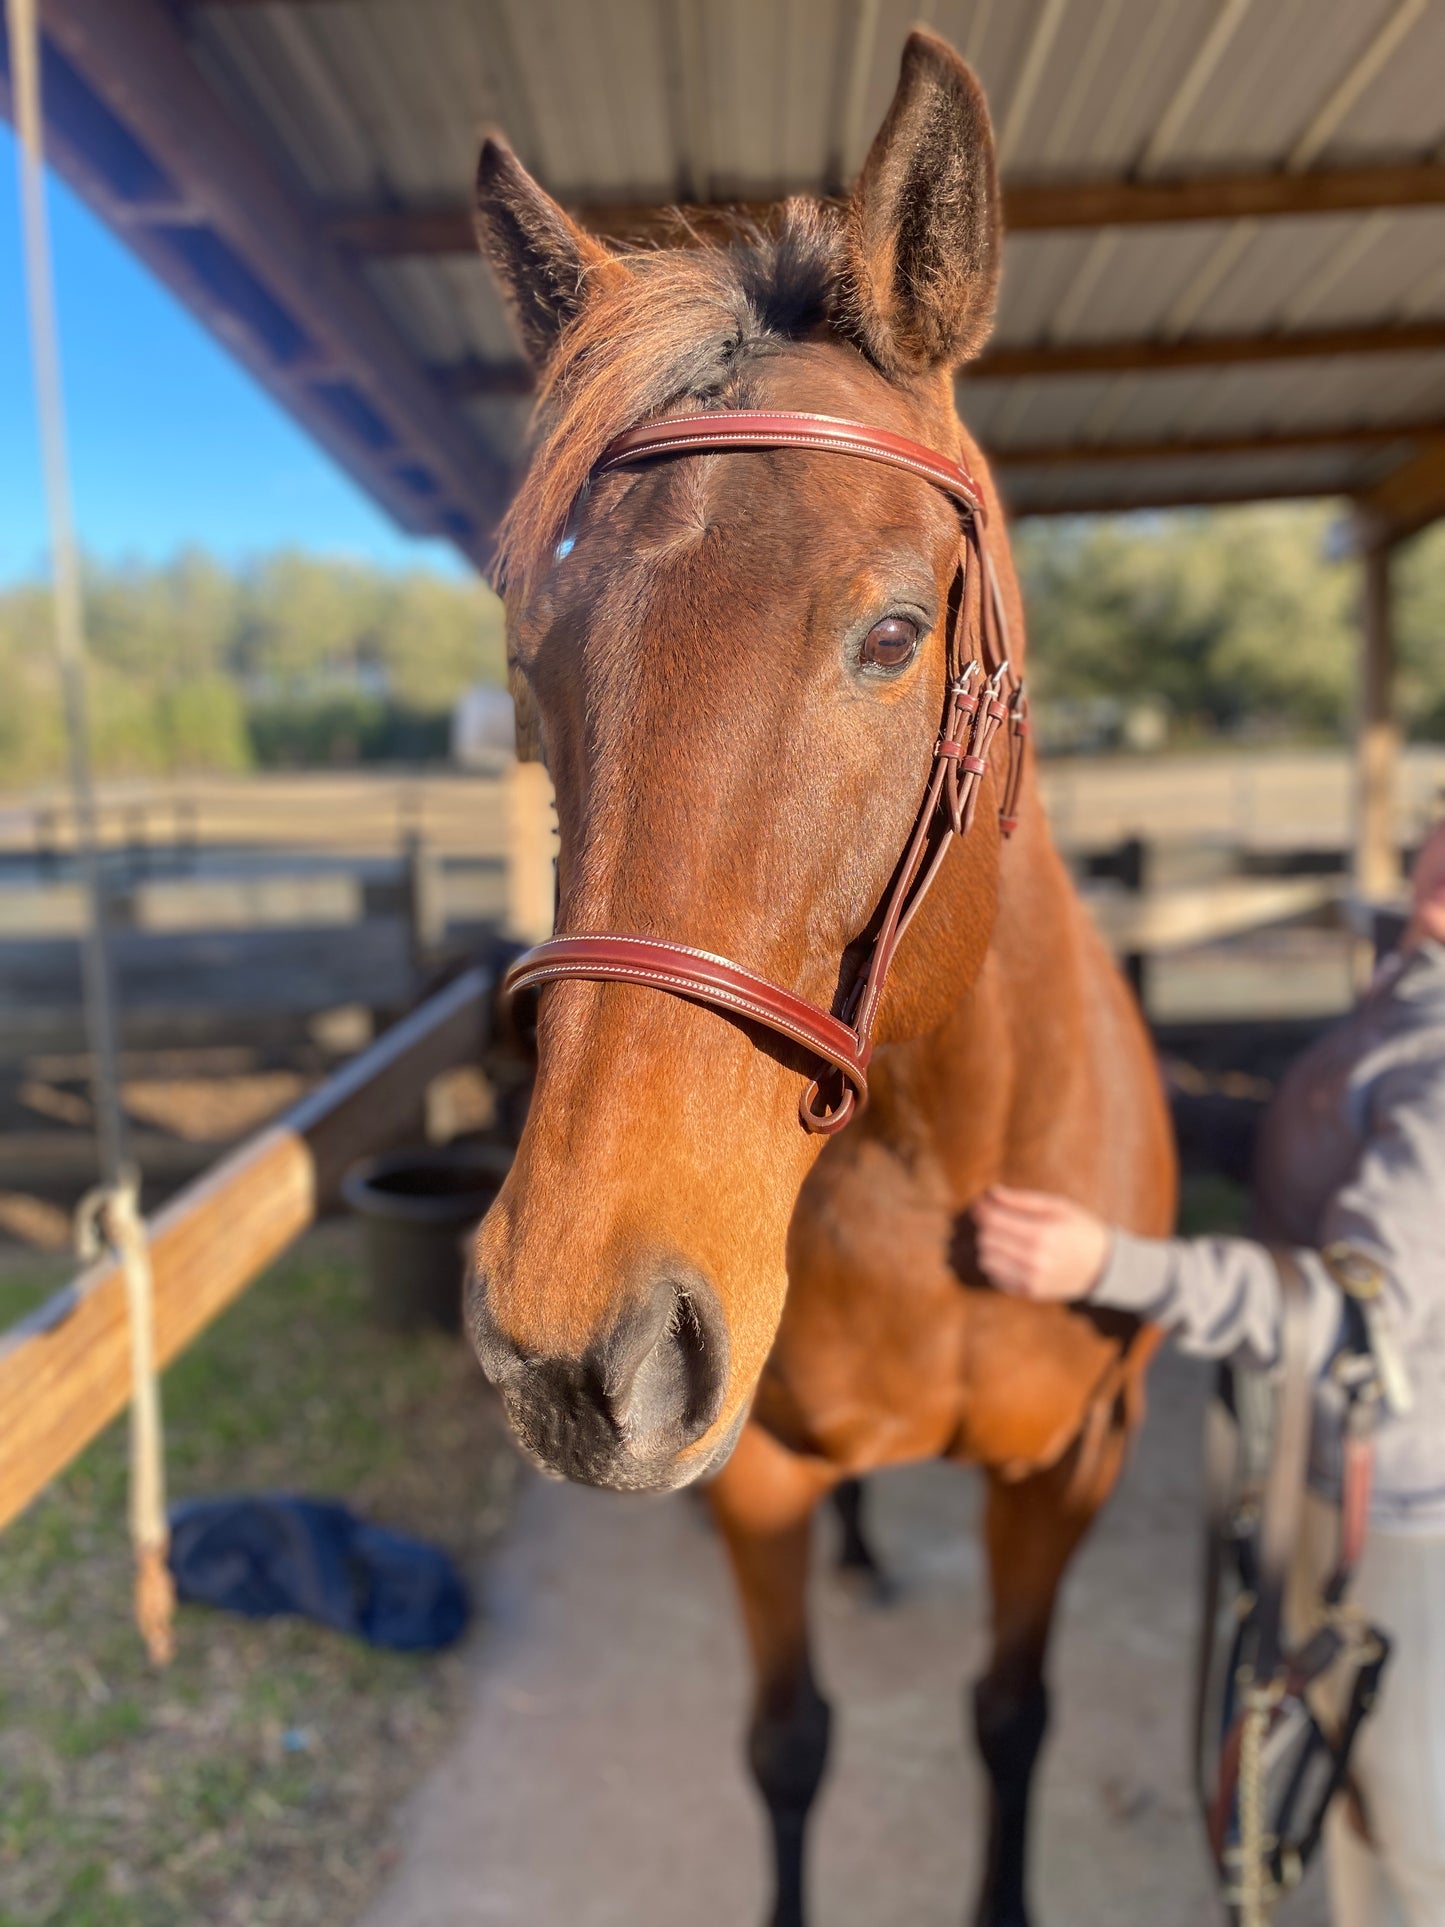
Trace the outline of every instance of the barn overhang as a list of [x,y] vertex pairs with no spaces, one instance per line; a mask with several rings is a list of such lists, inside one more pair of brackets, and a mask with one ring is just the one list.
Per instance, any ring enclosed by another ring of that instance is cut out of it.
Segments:
[[[41,0],[48,141],[57,166],[106,221],[405,529],[449,538],[483,566],[524,445],[530,384],[487,272],[472,251],[466,193],[480,125],[502,124],[537,175],[599,233],[637,239],[665,234],[682,204],[700,225],[737,203],[761,212],[787,191],[839,192],[856,169],[890,93],[908,13],[880,0],[787,0],[697,7],[622,0]],[[934,24],[972,59],[988,87],[999,138],[1009,233],[995,339],[959,385],[963,412],[993,457],[1016,513],[1053,513],[1288,496],[1349,496],[1382,540],[1414,530],[1445,510],[1445,135],[1436,76],[1445,68],[1445,22],[1421,0],[1312,0],[1309,10],[1271,3],[1038,0],[1005,9],[960,0],[934,7]]]

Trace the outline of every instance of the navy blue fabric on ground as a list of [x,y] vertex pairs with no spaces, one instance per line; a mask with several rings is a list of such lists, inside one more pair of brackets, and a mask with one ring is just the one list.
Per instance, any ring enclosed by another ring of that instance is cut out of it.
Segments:
[[466,1627],[470,1609],[464,1580],[443,1550],[405,1534],[367,1523],[340,1503],[279,1494],[202,1499],[172,1508],[170,1562],[179,1598],[257,1617],[298,1614],[382,1648],[415,1651],[433,1650],[451,1644]]

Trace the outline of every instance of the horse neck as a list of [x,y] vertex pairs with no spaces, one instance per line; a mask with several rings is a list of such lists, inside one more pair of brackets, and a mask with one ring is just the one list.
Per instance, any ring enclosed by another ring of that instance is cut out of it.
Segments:
[[937,1030],[883,1052],[875,1079],[876,1127],[893,1142],[912,1145],[946,1169],[957,1197],[966,1198],[1005,1171],[1010,1146],[1073,1139],[1086,1121],[1090,1092],[1098,1086],[1097,1039],[1091,1032],[1090,1013],[1099,1008],[1107,962],[1090,934],[1080,902],[1051,838],[1031,770],[1025,784],[1018,832],[1000,847],[997,906],[980,969],[960,992]]

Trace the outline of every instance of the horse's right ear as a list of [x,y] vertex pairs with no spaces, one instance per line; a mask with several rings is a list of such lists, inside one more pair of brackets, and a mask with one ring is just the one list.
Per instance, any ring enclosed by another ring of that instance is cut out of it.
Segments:
[[538,370],[546,363],[560,334],[584,304],[589,274],[611,258],[606,248],[576,225],[524,169],[506,142],[491,134],[484,139],[478,163],[474,207],[474,226],[479,248],[498,277],[519,326],[527,357]]
[[943,40],[917,28],[906,41],[896,93],[851,197],[847,213],[844,321],[874,361],[888,374],[904,375],[957,366],[979,351],[992,324],[1000,260],[1000,216],[992,129],[983,92],[969,67]]

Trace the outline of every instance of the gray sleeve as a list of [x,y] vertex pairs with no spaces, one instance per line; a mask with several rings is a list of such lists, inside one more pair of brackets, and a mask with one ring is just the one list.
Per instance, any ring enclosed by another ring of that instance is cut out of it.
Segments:
[[1356,1170],[1334,1197],[1324,1215],[1321,1243],[1344,1242],[1376,1261],[1384,1275],[1386,1305],[1395,1336],[1406,1356],[1434,1321],[1445,1294],[1445,1062],[1420,1061],[1396,1067],[1376,1080],[1366,1094],[1366,1141]]
[[[1277,1361],[1281,1313],[1279,1280],[1273,1261],[1264,1246],[1237,1237],[1155,1240],[1115,1231],[1108,1261],[1087,1302],[1130,1312],[1170,1330],[1184,1351],[1207,1358],[1232,1358],[1259,1369],[1270,1369]],[[1298,1252],[1309,1295],[1309,1351],[1312,1371],[1321,1371],[1341,1340],[1343,1311],[1341,1295],[1314,1252]]]
[[[1386,1273],[1392,1323],[1406,1352],[1431,1315],[1430,1293],[1445,1287],[1445,1066],[1422,1061],[1384,1073],[1367,1093],[1365,1142],[1356,1169],[1324,1212],[1320,1244],[1343,1240],[1376,1260]],[[1274,1265],[1265,1247],[1241,1238],[1151,1240],[1116,1231],[1109,1258],[1089,1301],[1134,1313],[1174,1331],[1183,1349],[1206,1357],[1239,1357],[1242,1362],[1267,1369],[1277,1361],[1281,1298]],[[1343,1336],[1343,1298],[1314,1250],[1296,1252],[1309,1289],[1310,1356],[1313,1369],[1322,1370]]]

